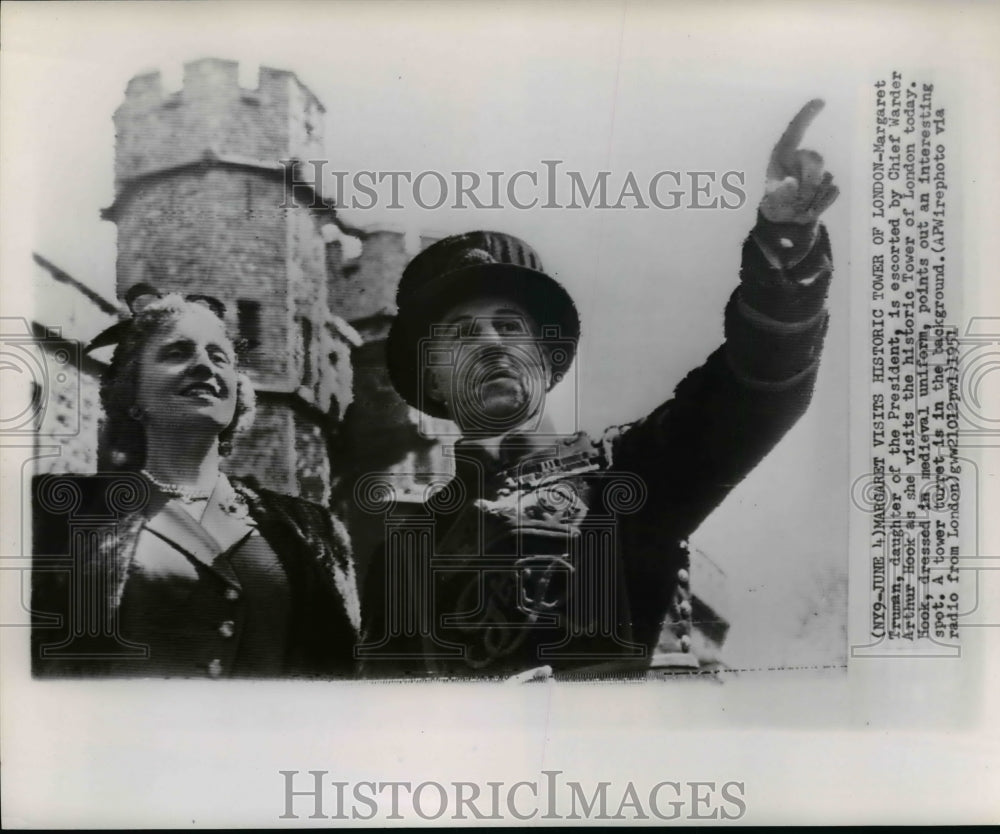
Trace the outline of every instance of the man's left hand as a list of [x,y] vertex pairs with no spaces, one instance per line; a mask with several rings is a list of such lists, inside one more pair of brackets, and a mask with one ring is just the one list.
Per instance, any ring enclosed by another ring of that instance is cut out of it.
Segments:
[[815,222],[821,213],[833,203],[840,191],[832,182],[832,174],[825,171],[822,156],[815,151],[799,148],[804,133],[825,103],[819,98],[807,103],[792,120],[773,150],[767,171],[765,195],[760,204],[760,210],[764,217],[774,222],[793,223],[805,225]]

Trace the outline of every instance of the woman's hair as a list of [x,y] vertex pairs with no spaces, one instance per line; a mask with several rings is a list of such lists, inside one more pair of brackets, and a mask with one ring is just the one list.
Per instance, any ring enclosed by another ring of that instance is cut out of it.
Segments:
[[[146,440],[142,422],[134,416],[142,355],[149,340],[182,314],[194,307],[205,307],[197,302],[185,300],[180,294],[172,293],[158,298],[147,305],[130,320],[114,352],[110,364],[101,379],[100,399],[105,414],[100,428],[99,469],[138,470],[145,466]],[[245,373],[237,373],[236,409],[233,421],[219,433],[219,452],[225,455],[231,451],[233,436],[251,426],[255,412],[255,395],[251,381]]]

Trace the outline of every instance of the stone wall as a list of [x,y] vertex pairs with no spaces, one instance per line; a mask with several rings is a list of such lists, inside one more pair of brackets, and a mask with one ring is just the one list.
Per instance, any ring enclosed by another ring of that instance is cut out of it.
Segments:
[[284,386],[291,375],[290,307],[288,265],[289,257],[285,215],[274,208],[281,195],[281,184],[257,172],[220,169],[184,171],[154,178],[120,201],[116,207],[118,231],[118,293],[121,297],[132,286],[145,280],[160,289],[214,294],[227,304],[228,325],[239,332],[241,304],[256,305],[258,348],[248,357],[257,382],[270,387]]
[[353,323],[378,315],[393,315],[395,311],[395,292],[402,272],[412,255],[406,251],[404,233],[392,230],[377,230],[368,232],[362,242],[362,252],[356,259],[344,260],[339,252],[339,241],[328,245],[335,249],[328,259],[330,266],[330,300],[332,307],[340,316]]

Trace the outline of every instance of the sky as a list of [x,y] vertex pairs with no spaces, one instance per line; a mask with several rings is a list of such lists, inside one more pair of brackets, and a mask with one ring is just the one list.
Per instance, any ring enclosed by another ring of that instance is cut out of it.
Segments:
[[[737,284],[741,242],[753,224],[770,150],[791,117],[812,97],[827,101],[803,142],[822,153],[844,193],[827,214],[837,272],[830,299],[832,325],[812,407],[800,423],[699,531],[694,541],[724,568],[737,601],[730,648],[736,663],[774,662],[803,618],[801,603],[825,574],[846,572],[847,411],[850,160],[860,86],[806,42],[795,42],[793,19],[780,37],[746,36],[746,56],[732,55],[732,43],[753,19],[751,7],[732,3],[725,18],[693,13],[682,4],[296,3],[4,4],[2,37],[4,130],[0,139],[5,194],[4,287],[35,251],[110,297],[114,289],[115,227],[98,213],[113,202],[113,113],[133,75],[159,69],[168,90],[179,88],[183,62],[211,56],[240,60],[242,85],[253,88],[259,65],[292,70],[325,104],[329,168],[346,171],[542,171],[542,160],[559,160],[589,180],[605,169],[618,184],[632,171],[641,184],[660,170],[743,173],[747,203],[738,209],[420,209],[344,209],[343,219],[359,226],[385,225],[439,235],[487,226],[525,238],[576,300],[584,326],[575,374],[552,395],[560,426],[595,431],[639,417],[669,397],[674,385],[721,342],[723,304]],[[828,26],[842,36],[847,23],[831,12]]]

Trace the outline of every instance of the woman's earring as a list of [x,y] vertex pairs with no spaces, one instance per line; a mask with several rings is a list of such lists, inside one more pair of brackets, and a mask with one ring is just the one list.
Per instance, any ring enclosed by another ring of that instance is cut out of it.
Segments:
[[128,407],[127,413],[130,418],[138,422],[141,422],[145,416],[145,411],[137,405],[134,404]]

